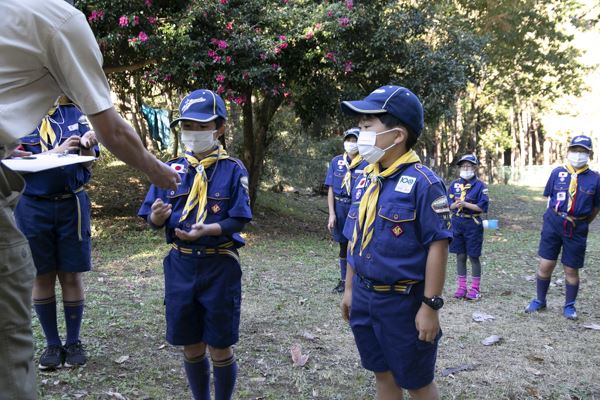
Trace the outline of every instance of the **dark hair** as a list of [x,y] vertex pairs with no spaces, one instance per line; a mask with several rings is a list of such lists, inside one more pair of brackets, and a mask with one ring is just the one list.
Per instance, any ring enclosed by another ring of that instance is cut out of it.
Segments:
[[224,124],[225,123],[225,119],[221,117],[219,117],[215,120],[216,128],[217,130],[221,128]]
[[388,113],[384,114],[374,114],[373,116],[377,117],[383,125],[390,129],[399,126],[405,129],[408,134],[406,145],[407,151],[413,148],[417,142],[417,137],[411,129],[405,125],[396,117]]

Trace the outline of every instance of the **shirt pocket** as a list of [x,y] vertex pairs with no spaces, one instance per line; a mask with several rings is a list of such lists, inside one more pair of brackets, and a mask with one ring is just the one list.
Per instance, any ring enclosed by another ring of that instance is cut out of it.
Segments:
[[415,251],[417,246],[416,225],[416,209],[410,205],[387,204],[380,207],[376,217],[375,225],[375,230],[373,238],[377,251],[383,255],[392,256],[402,256],[411,254]]
[[227,189],[222,187],[219,187],[214,189],[209,188],[209,192],[207,196],[207,220],[218,221],[227,218],[227,212],[229,208],[229,203],[231,195]]

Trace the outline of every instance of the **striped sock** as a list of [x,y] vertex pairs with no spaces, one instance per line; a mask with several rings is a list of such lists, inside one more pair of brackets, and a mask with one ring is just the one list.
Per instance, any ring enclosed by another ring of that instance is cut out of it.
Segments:
[[200,356],[192,359],[184,358],[184,366],[190,389],[191,390],[195,400],[210,400],[210,365],[205,353]]
[[45,299],[33,299],[34,308],[38,317],[46,338],[47,346],[53,346],[51,345],[61,346],[62,344],[58,331],[57,321],[56,298],[57,297],[53,296]]
[[232,397],[236,381],[238,368],[234,354],[230,358],[219,361],[213,360],[213,369],[215,392],[215,400],[230,400]]
[[79,341],[80,330],[82,322],[83,313],[84,307],[84,299],[73,301],[63,301],[65,320],[67,332],[67,336],[65,345],[68,345],[76,343]]

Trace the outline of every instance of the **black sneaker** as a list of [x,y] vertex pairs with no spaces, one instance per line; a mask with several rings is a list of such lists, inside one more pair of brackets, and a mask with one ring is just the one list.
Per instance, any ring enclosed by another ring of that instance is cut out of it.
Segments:
[[337,293],[344,293],[345,289],[345,281],[341,280],[340,279],[337,285],[332,291],[332,292]]
[[75,343],[64,346],[65,355],[65,359],[64,366],[67,368],[86,365],[87,359],[84,348],[80,341],[78,341]]
[[39,370],[53,370],[61,367],[64,361],[64,351],[62,347],[58,345],[51,345],[45,348],[40,358],[39,365]]

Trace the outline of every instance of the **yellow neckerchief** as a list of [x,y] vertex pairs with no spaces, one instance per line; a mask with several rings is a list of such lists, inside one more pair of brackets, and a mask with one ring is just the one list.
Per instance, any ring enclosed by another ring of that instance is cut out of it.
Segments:
[[[468,192],[472,187],[471,183],[467,183],[465,184],[460,184],[460,186],[459,186],[461,190],[460,199],[462,201],[464,201]],[[461,207],[460,206],[459,211],[462,211],[463,207]]]
[[343,158],[344,164],[347,171],[343,179],[341,187],[346,189],[348,194],[351,194],[351,184],[352,170],[358,166],[363,159],[361,155],[356,155],[352,160],[350,164],[348,164],[347,159],[348,156],[347,153],[344,153]]
[[[223,148],[221,144],[217,148],[200,161],[191,154],[184,154],[190,166],[197,169],[191,189],[181,216],[179,221],[181,222],[185,220],[193,210],[197,207],[197,211],[195,223],[202,223],[206,217],[207,192],[208,186],[208,179],[205,171],[219,160],[230,158]],[[198,172],[199,165],[201,167]]]
[[370,184],[366,189],[364,194],[360,202],[358,214],[358,220],[355,226],[351,243],[350,251],[354,252],[354,247],[358,240],[359,232],[362,232],[362,238],[361,247],[359,255],[362,255],[362,252],[372,239],[377,206],[381,185],[381,179],[384,179],[392,175],[405,165],[410,163],[421,162],[418,156],[412,149],[399,158],[389,167],[380,173],[380,164],[378,163],[368,165],[365,169],[365,173],[369,175]]
[[572,208],[574,209],[576,196],[578,185],[578,175],[588,170],[590,168],[587,164],[580,168],[576,170],[571,164],[567,162],[564,167],[565,167],[571,176],[570,178],[569,191],[569,195],[567,207],[567,213],[572,215],[574,210]]
[[56,134],[51,125],[50,117],[57,111],[57,107],[53,107],[48,111],[47,115],[43,118],[39,128],[41,151],[46,152],[54,146],[56,141]]

